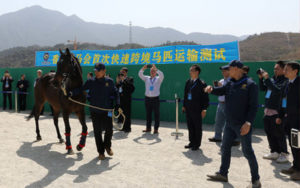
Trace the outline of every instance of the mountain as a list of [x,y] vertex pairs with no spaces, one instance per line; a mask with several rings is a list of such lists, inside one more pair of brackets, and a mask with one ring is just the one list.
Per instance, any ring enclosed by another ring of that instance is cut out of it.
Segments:
[[[119,44],[127,43],[129,39],[129,26],[117,24],[102,24],[91,22],[86,22],[75,15],[67,16],[57,11],[50,10],[37,6],[32,6],[18,11],[6,14],[0,16],[0,50],[21,46],[25,47],[33,45],[48,46],[52,46],[59,43],[65,43],[76,36],[79,42],[84,42],[115,46]],[[192,41],[199,44],[213,44],[245,39],[246,36],[238,37],[231,35],[215,35],[204,33],[192,33],[188,34],[169,28],[156,27],[152,28],[145,28],[136,26],[132,26],[132,34],[133,42],[146,46],[152,46],[168,42],[181,41]]]
[[242,60],[246,61],[250,61],[283,60],[300,60],[300,33],[290,33],[274,32],[269,33],[263,33],[259,35],[253,35],[244,40],[239,43],[240,49],[240,56]]

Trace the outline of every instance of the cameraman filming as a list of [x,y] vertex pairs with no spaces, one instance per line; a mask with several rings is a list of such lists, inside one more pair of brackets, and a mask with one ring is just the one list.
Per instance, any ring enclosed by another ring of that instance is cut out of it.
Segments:
[[282,123],[282,119],[279,117],[280,107],[281,109],[282,94],[287,81],[287,80],[284,76],[284,72],[283,72],[285,64],[284,61],[277,61],[274,67],[274,76],[270,79],[268,72],[267,72],[261,68],[256,72],[259,78],[259,86],[261,91],[266,91],[265,100],[264,119],[263,117],[264,123],[264,129],[266,133],[269,144],[270,149],[270,153],[263,156],[264,159],[274,160],[278,163],[284,163],[288,162],[286,155],[287,155],[287,146],[285,134],[284,127]]

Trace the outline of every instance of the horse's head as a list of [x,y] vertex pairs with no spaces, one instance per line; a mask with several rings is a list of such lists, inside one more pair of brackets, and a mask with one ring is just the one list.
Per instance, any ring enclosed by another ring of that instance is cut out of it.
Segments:
[[55,77],[55,81],[56,79],[59,83],[60,82],[65,78],[69,77],[81,77],[82,79],[82,71],[77,58],[72,54],[68,48],[66,48],[65,53],[60,50],[62,49],[59,49],[60,55],[60,57],[57,63],[57,71]]

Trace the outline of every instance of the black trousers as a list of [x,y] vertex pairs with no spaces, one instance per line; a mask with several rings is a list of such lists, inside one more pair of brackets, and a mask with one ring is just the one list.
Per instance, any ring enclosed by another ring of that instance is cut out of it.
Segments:
[[146,128],[150,130],[151,129],[152,117],[152,113],[154,110],[154,116],[155,120],[154,129],[157,130],[158,130],[160,121],[160,106],[159,97],[145,97],[146,116]]
[[25,94],[19,94],[18,97],[19,98],[18,101],[19,111],[21,111],[22,109],[22,111],[26,110],[26,99],[27,95]]
[[190,145],[197,148],[201,146],[202,134],[202,118],[201,113],[190,112],[188,111],[186,112],[187,128],[188,126],[189,139],[190,143],[188,144]]
[[264,129],[266,133],[270,149],[273,154],[273,152],[282,153],[287,153],[287,145],[285,133],[284,126],[283,124],[277,125],[276,122],[277,115],[273,115],[275,116],[264,116],[264,120],[263,118],[264,124]]
[[298,170],[300,170],[300,149],[293,148],[291,145],[291,129],[294,128],[295,128],[299,130],[299,119],[300,117],[296,116],[290,116],[285,119],[285,125],[287,129],[288,137],[289,141],[289,145],[290,145],[293,157],[293,167]]
[[8,96],[9,105],[9,109],[12,110],[12,93],[3,93],[3,110],[6,110],[7,98]]
[[[126,131],[131,131],[131,102],[132,102],[131,98],[122,98],[121,96],[120,101],[121,105],[120,103],[121,109],[122,109],[125,116],[125,120],[123,130]],[[121,115],[119,121],[123,121],[123,117]]]
[[[94,134],[97,150],[99,154],[104,154],[105,148],[110,149],[112,144],[111,143],[112,136],[113,132],[112,118],[108,116],[106,112],[104,113],[98,114],[100,113],[91,112],[92,124],[93,124]],[[104,140],[103,142],[102,135],[102,130],[105,130]]]

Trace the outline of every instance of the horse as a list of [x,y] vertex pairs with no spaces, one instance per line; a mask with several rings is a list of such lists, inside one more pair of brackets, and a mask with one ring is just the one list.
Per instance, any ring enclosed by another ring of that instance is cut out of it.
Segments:
[[[27,121],[33,117],[35,117],[37,141],[41,140],[38,120],[43,106],[46,101],[53,107],[53,118],[57,133],[59,141],[64,142],[60,134],[58,124],[58,117],[61,111],[62,111],[65,128],[65,134],[67,154],[75,154],[72,148],[70,136],[71,136],[71,130],[69,120],[69,116],[73,111],[78,118],[82,127],[82,131],[81,136],[79,143],[76,148],[79,152],[85,147],[86,137],[88,133],[86,123],[84,106],[73,102],[69,100],[64,94],[61,88],[62,84],[64,84],[70,92],[73,89],[79,88],[83,85],[82,73],[82,69],[80,65],[79,61],[66,47],[65,54],[59,48],[60,55],[59,59],[57,63],[57,70],[55,74],[51,73],[45,74],[38,80],[34,89],[35,99],[35,103],[31,114],[27,117]],[[82,103],[86,103],[86,94],[83,92],[79,92],[81,93],[73,97],[73,99]]]

